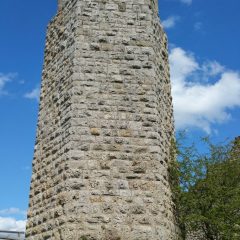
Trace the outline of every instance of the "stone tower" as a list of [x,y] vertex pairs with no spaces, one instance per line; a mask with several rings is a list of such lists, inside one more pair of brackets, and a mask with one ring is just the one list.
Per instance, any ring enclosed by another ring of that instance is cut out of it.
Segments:
[[37,136],[34,156],[26,239],[31,240],[85,240],[170,240],[177,239],[177,228],[174,216],[174,209],[168,177],[170,143],[174,133],[171,94],[166,36],[159,22],[157,0],[60,0],[58,12],[48,27],[41,91]]

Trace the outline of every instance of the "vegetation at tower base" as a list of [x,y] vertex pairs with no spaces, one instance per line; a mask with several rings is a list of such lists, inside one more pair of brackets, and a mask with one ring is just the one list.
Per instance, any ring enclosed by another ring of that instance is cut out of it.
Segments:
[[[179,214],[179,221],[183,236],[183,239],[210,240],[235,240],[240,239],[240,138],[236,138],[233,142],[222,144],[212,144],[207,137],[201,141],[208,145],[208,153],[201,153],[194,144],[186,145],[186,139],[181,133],[173,148],[173,153],[177,151],[178,157],[178,163],[171,166],[172,186],[174,192],[175,200]],[[175,184],[177,180],[181,184]]]

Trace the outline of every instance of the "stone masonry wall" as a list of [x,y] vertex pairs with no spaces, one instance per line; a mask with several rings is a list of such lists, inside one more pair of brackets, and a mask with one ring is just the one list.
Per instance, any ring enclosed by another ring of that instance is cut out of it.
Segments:
[[79,240],[84,238],[94,240],[178,240],[178,230],[175,220],[171,192],[168,180],[169,150],[174,131],[166,36],[159,22],[156,0],[59,0],[59,12],[48,27],[42,84],[37,136],[34,156],[26,239],[31,240],[53,239],[58,240]]

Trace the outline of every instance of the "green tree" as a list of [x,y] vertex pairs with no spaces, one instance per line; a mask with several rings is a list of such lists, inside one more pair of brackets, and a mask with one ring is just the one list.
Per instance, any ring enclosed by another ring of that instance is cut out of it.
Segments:
[[207,138],[201,140],[209,147],[207,153],[200,153],[194,144],[187,145],[183,134],[180,134],[173,151],[173,157],[176,152],[178,159],[177,165],[173,162],[170,173],[172,177],[172,183],[176,204],[178,208],[180,225],[184,240],[191,233],[199,234],[203,239],[216,240],[235,240],[240,239],[240,140],[238,137],[233,143],[213,145]]

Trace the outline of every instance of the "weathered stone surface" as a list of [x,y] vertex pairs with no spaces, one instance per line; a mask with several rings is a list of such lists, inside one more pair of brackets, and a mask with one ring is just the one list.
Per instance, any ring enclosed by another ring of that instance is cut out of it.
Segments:
[[169,152],[173,129],[172,109],[166,36],[159,22],[157,0],[59,0],[59,11],[48,27],[45,55],[45,62],[43,71],[37,137],[34,156],[27,229],[27,240],[55,239],[78,240],[82,237],[94,240],[169,240],[178,239],[178,230],[175,220],[168,177]]

